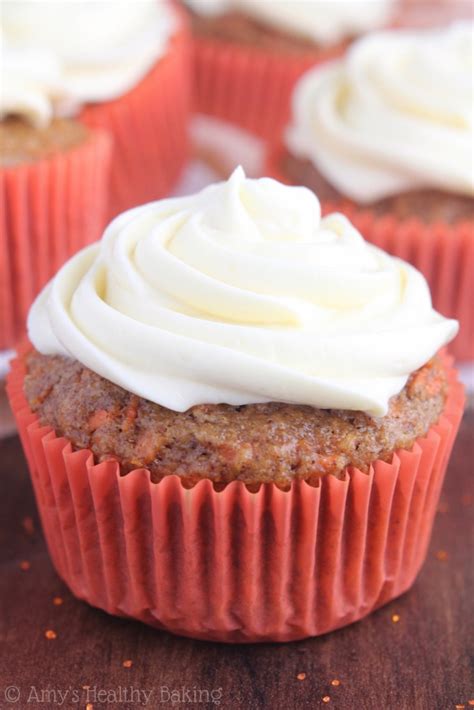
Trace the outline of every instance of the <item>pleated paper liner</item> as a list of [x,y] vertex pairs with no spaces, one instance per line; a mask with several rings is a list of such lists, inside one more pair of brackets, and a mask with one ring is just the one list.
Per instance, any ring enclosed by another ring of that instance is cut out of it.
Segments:
[[89,136],[81,145],[41,160],[0,169],[0,350],[9,349],[18,341],[23,331],[28,310],[35,296],[66,260],[79,249],[99,238],[105,225],[108,208],[108,188],[111,151],[111,139],[101,131],[91,131]]
[[177,476],[166,476],[159,484],[152,484],[146,468],[120,476],[116,461],[95,464],[91,450],[74,451],[66,438],[57,437],[50,427],[41,425],[28,407],[23,391],[25,368],[22,358],[15,360],[8,381],[8,393],[29,465],[41,519],[52,560],[60,576],[76,596],[112,614],[135,618],[161,629],[196,638],[230,642],[288,641],[324,633],[358,620],[411,587],[425,557],[446,466],[463,411],[464,393],[448,358],[444,357],[449,377],[449,394],[439,422],[409,450],[397,450],[391,463],[375,461],[368,474],[348,468],[342,481],[330,475],[322,478],[318,488],[298,480],[287,493],[268,483],[252,494],[241,482],[233,482],[218,493],[206,479],[191,489],[183,488]]
[[290,101],[293,88],[299,77],[310,67],[341,55],[346,45],[340,44],[329,48],[296,54],[272,52],[258,47],[252,47],[204,38],[195,37],[193,45],[194,91],[195,108],[197,112],[211,115],[235,124],[260,137],[268,139],[279,132],[289,117]]
[[[453,224],[439,223],[427,224],[417,217],[401,220],[393,216],[377,216],[369,209],[363,209],[346,199],[342,202],[322,202],[322,213],[342,212],[357,228],[365,239],[391,254],[411,263],[423,273],[429,284],[434,308],[445,316],[458,319],[461,330],[448,348],[458,361],[474,360],[474,223],[466,219]],[[291,181],[280,168],[283,149],[279,146],[273,146],[267,151],[266,174],[287,184]]]
[[188,155],[188,142],[187,127],[190,111],[190,44],[187,30],[184,25],[171,40],[167,54],[158,60],[155,66],[140,83],[124,96],[109,102],[88,105],[81,113],[81,118],[87,125],[106,129],[114,138],[114,152],[112,165],[110,218],[129,208],[167,196],[175,186],[185,165]]

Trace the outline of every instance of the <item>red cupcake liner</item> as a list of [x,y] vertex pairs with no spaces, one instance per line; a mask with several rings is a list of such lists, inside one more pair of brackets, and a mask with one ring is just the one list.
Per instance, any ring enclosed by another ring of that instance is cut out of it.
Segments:
[[268,139],[279,132],[289,117],[291,96],[295,83],[306,70],[313,66],[341,55],[347,45],[342,43],[325,49],[295,54],[273,52],[257,47],[252,47],[205,38],[195,37],[193,42],[194,98],[196,111],[231,122],[260,137]]
[[358,620],[411,587],[425,557],[446,466],[463,411],[464,393],[448,358],[444,357],[449,379],[449,394],[440,420],[408,450],[397,450],[390,464],[377,460],[368,474],[348,468],[342,481],[330,475],[322,478],[318,488],[297,480],[286,493],[271,484],[263,484],[258,493],[250,493],[242,482],[234,482],[218,493],[207,479],[186,490],[177,476],[167,476],[158,484],[151,483],[149,471],[141,468],[121,477],[115,460],[95,465],[91,450],[73,451],[71,443],[40,423],[28,406],[23,391],[25,368],[23,359],[14,360],[6,387],[29,465],[43,528],[51,556],[58,573],[76,596],[112,614],[135,618],[161,629],[196,638],[230,642],[287,641],[321,634]]
[[106,129],[114,138],[114,149],[111,178],[110,218],[132,207],[167,196],[175,186],[188,159],[188,141],[187,128],[190,111],[190,49],[187,28],[184,24],[171,40],[169,49],[140,83],[125,95],[113,101],[85,106],[80,117],[87,125]]
[[[423,273],[429,284],[434,308],[445,316],[457,319],[461,326],[457,336],[449,345],[449,350],[458,361],[474,360],[474,257],[474,224],[468,220],[463,220],[451,225],[443,223],[426,224],[420,218],[399,219],[390,215],[379,217],[372,210],[361,208],[347,200],[339,202],[321,202],[322,213],[342,212],[362,234],[365,239],[393,255],[410,263]],[[288,184],[290,181],[281,170],[282,147],[269,149],[266,164],[266,174]]]
[[102,131],[92,131],[89,137],[80,145],[69,150],[41,160],[0,169],[0,350],[8,349],[16,343],[23,332],[28,311],[34,297],[65,261],[79,249],[99,238],[105,224],[108,207],[108,186],[112,142]]

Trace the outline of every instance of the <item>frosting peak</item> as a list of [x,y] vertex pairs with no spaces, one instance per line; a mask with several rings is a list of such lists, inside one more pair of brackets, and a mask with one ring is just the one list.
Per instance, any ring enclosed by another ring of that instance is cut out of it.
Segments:
[[224,402],[237,405],[268,401],[282,401],[319,407],[364,410],[378,416],[387,411],[389,397],[402,389],[410,373],[428,361],[457,332],[457,324],[432,310],[428,287],[422,275],[412,267],[366,243],[345,217],[337,213],[321,219],[319,202],[307,188],[288,187],[270,179],[249,180],[239,168],[227,182],[212,185],[194,196],[157,201],[122,214],[109,225],[101,242],[78,253],[59,272],[36,301],[29,316],[29,333],[34,346],[43,353],[70,355],[104,377],[141,396],[180,412],[195,404]]
[[473,146],[473,120],[474,24],[465,22],[441,30],[397,31],[372,34],[356,42],[343,60],[310,71],[298,82],[293,99],[293,119],[286,135],[286,142],[292,154],[310,159],[321,173],[343,194],[360,203],[369,203],[391,195],[418,188],[434,188],[461,194],[474,195]]

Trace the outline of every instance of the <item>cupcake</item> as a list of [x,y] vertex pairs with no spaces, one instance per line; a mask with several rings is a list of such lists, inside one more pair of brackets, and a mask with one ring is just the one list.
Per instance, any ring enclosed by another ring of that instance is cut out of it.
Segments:
[[[67,117],[72,111],[69,95],[62,82],[59,64],[49,52],[39,50],[21,51],[11,42],[7,32],[1,43],[2,75],[2,90],[0,94],[0,195],[2,226],[0,230],[0,351],[11,348],[22,334],[29,308],[35,296],[67,258],[80,248],[97,240],[104,228],[108,206],[108,187],[111,152],[111,140],[103,131],[90,129],[74,118]],[[2,19],[10,13],[19,3],[8,3],[2,9]]]
[[90,128],[104,129],[113,137],[114,149],[111,173],[110,216],[114,215],[134,205],[164,196],[173,189],[183,169],[187,155],[186,131],[189,99],[188,40],[182,14],[167,0],[142,0],[138,2],[96,0],[92,2],[7,2],[2,18],[5,35],[22,54],[31,49],[47,50],[51,59],[57,63],[70,100],[76,107],[79,119]]
[[424,558],[444,473],[462,412],[464,394],[443,347],[456,333],[457,323],[434,312],[424,277],[411,266],[368,244],[341,213],[321,218],[318,200],[308,189],[285,186],[270,179],[248,180],[239,168],[227,182],[215,184],[194,196],[164,200],[129,211],[110,223],[101,242],[82,250],[63,267],[36,300],[29,317],[30,340],[14,363],[7,387],[29,465],[45,534],[55,567],[76,596],[111,613],[135,618],[178,634],[230,642],[290,640],[320,634],[357,620],[411,587]]
[[392,10],[392,0],[372,0],[355,3],[314,0],[281,0],[277,3],[263,0],[185,0],[184,4],[189,10],[194,38],[195,101],[197,110],[235,124],[261,137],[268,138],[282,127],[287,117],[292,88],[302,73],[311,66],[341,54],[351,39],[388,21]]
[[474,355],[474,292],[471,274],[474,257],[474,174],[472,168],[473,24],[459,23],[442,30],[397,31],[374,34],[355,43],[343,60],[310,71],[301,79],[294,92],[292,118],[280,144],[271,147],[268,166],[271,173],[295,184],[303,184],[313,189],[321,200],[324,211],[341,210],[362,230],[366,238],[394,254],[410,261],[425,274],[431,286],[435,308],[460,320],[461,333],[453,344],[453,351],[459,359],[472,359]]

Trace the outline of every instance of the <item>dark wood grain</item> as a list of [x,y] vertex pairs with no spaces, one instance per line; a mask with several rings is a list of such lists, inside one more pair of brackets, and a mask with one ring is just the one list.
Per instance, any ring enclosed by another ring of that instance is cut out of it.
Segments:
[[[57,577],[49,561],[39,526],[25,462],[16,436],[0,442],[0,654],[0,708],[55,708],[68,691],[61,707],[86,707],[87,701],[98,707],[131,708],[143,706],[143,691],[152,692],[147,708],[218,707],[205,697],[213,691],[222,708],[269,708],[276,710],[325,707],[341,710],[390,708],[413,710],[442,710],[464,706],[468,710],[470,698],[474,700],[473,644],[474,632],[472,543],[474,527],[474,502],[472,478],[474,455],[473,427],[474,415],[471,411],[464,419],[448,472],[428,558],[417,582],[410,592],[358,624],[320,638],[285,645],[227,646],[174,637],[139,624],[110,617],[74,599]],[[20,701],[8,704],[3,693],[8,686],[19,687]],[[172,689],[179,690],[181,703],[166,702]],[[48,629],[54,630],[58,637],[48,641],[43,634]],[[52,599],[58,595],[64,600],[61,606],[55,606]],[[31,563],[28,570],[20,569],[22,559]],[[122,663],[131,658],[132,668],[124,668]],[[33,519],[34,531],[29,530],[28,516]],[[341,681],[338,687],[330,685],[333,678]],[[398,623],[391,621],[394,613],[400,616]],[[321,699],[328,694],[329,703]]]

